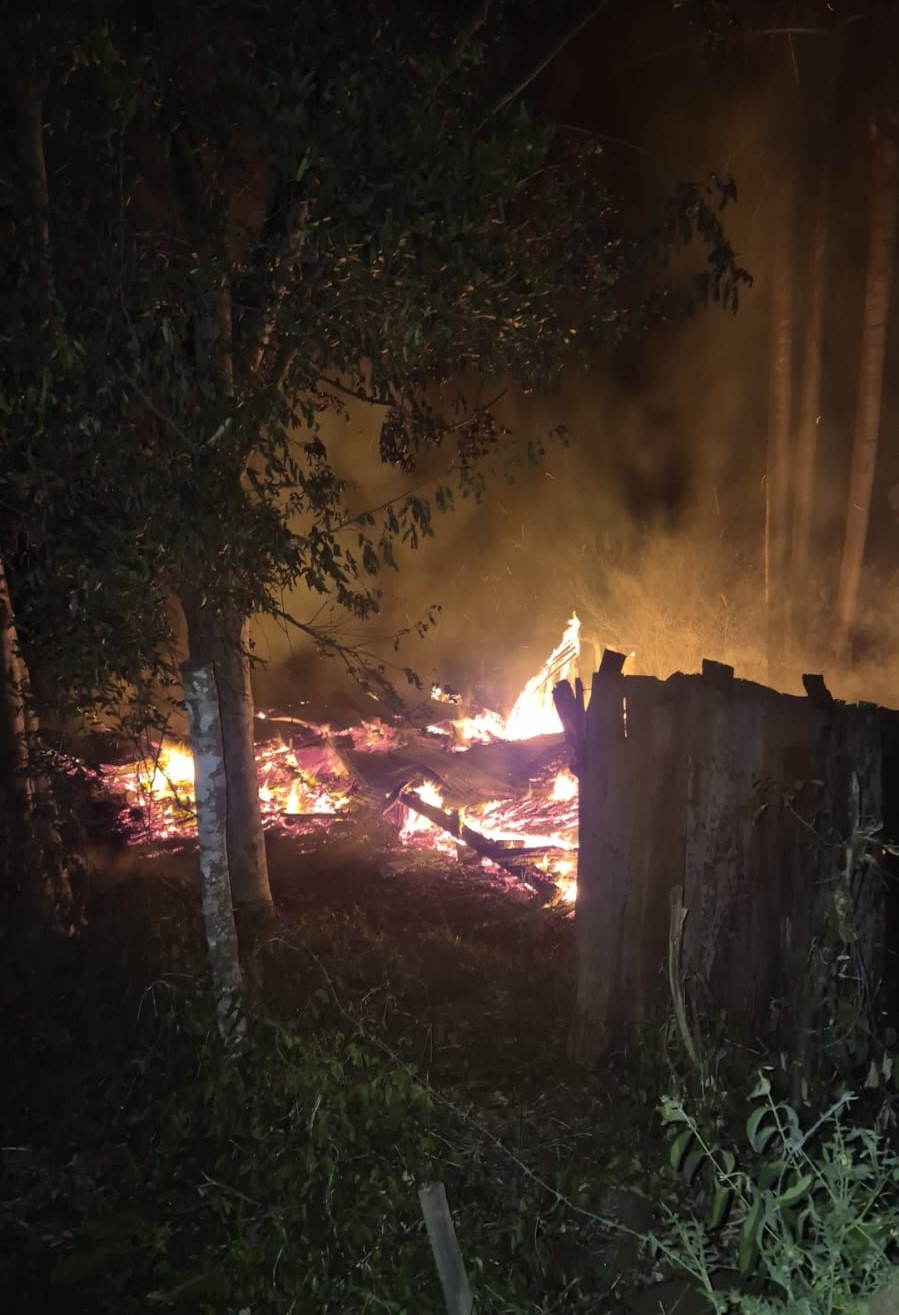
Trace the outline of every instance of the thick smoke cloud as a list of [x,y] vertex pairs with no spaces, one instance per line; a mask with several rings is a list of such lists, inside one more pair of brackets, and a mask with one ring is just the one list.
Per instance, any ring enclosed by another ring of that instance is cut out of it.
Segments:
[[[833,46],[792,46],[785,40],[748,43],[739,61],[721,66],[679,32],[658,27],[650,51],[645,31],[618,19],[614,65],[608,68],[609,35],[601,19],[548,73],[536,91],[561,123],[603,134],[611,184],[639,204],[649,204],[677,178],[702,179],[715,170],[735,176],[740,200],[726,212],[728,235],[755,282],[734,319],[713,307],[679,330],[658,330],[645,343],[602,356],[567,375],[559,398],[505,395],[498,416],[516,435],[544,435],[561,423],[571,432],[569,446],[550,444],[540,465],[521,469],[513,485],[493,478],[482,506],[462,502],[415,553],[401,552],[399,574],[385,574],[382,613],[364,632],[370,641],[413,625],[435,602],[442,606],[441,622],[427,637],[404,642],[397,656],[385,642],[384,658],[413,666],[426,684],[445,680],[476,700],[506,707],[555,643],[574,608],[596,643],[636,650],[635,669],[663,676],[708,657],[735,663],[738,675],[765,679],[762,547],[768,390],[771,194],[786,170],[792,174],[835,75]],[[866,236],[863,160],[847,136],[835,185],[825,340],[813,587],[819,600],[820,628],[805,635],[793,669],[771,673],[775,684],[795,689],[800,669],[825,669],[828,622],[843,527],[860,331]],[[887,446],[876,489],[859,665],[852,677],[827,672],[838,693],[896,703],[899,684],[882,654],[899,649],[888,630],[894,586],[891,558],[895,519],[889,493],[899,482],[899,462]],[[257,632],[258,652],[271,663],[257,681],[262,702],[291,702],[336,686],[338,674],[300,639],[268,625]],[[399,490],[398,476],[377,461],[378,416],[359,407],[324,434],[341,467],[355,482],[360,503],[375,505]],[[802,177],[797,272],[801,276],[811,219]],[[310,616],[318,601],[300,596],[286,601],[300,616]],[[896,401],[885,397],[884,434],[895,424]]]

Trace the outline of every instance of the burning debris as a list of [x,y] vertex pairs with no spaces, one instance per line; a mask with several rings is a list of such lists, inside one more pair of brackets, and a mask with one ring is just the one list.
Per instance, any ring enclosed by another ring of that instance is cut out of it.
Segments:
[[[460,717],[461,697],[446,687],[434,687],[429,707],[452,715],[419,727],[372,719],[343,731],[275,712],[258,714],[260,733],[257,754],[260,799],[265,825],[284,834],[298,835],[339,825],[373,811],[395,826],[399,843],[405,847],[457,855],[465,851],[535,887],[573,899],[577,849],[577,780],[568,767],[569,752],[552,696],[556,684],[576,677],[579,649],[579,621],[573,616],[559,645],[525,687],[506,718],[488,709]],[[185,746],[165,741],[144,760],[102,769],[108,786],[121,797],[131,819],[134,842],[194,841],[193,759]]]

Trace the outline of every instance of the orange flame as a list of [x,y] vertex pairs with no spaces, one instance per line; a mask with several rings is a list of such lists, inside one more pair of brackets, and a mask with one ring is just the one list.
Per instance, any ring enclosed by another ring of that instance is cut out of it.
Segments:
[[484,711],[473,717],[459,719],[453,723],[459,735],[466,743],[487,742],[498,739],[513,740],[525,740],[541,736],[561,733],[563,729],[554,705],[553,692],[555,685],[565,679],[572,680],[576,674],[580,648],[580,621],[575,613],[570,619],[560,642],[538,672],[527,682],[505,719],[493,711]]
[[[466,809],[465,821],[488,840],[537,850],[531,862],[557,885],[562,900],[574,900],[576,883],[578,781],[570,771],[532,781],[527,796],[496,799]],[[288,828],[336,817],[350,805],[354,787],[344,764],[326,742],[311,750],[295,749],[276,739],[256,748],[260,802],[265,823]],[[120,767],[106,767],[105,775],[143,817],[145,836],[162,839],[192,834],[195,821],[194,766],[189,747],[170,742],[159,745],[147,759]],[[537,674],[528,681],[506,718],[488,709],[473,717],[451,723],[466,746],[478,742],[523,740],[562,732],[551,694],[557,682],[577,675],[580,627],[578,616],[572,616],[561,640]],[[402,808],[401,843],[459,854],[461,842],[412,809]],[[398,732],[382,722],[370,722],[351,729],[355,749],[376,752],[393,748]],[[414,790],[424,802],[443,808],[442,796],[432,784],[423,784]],[[456,695],[440,690],[445,702],[455,701]]]

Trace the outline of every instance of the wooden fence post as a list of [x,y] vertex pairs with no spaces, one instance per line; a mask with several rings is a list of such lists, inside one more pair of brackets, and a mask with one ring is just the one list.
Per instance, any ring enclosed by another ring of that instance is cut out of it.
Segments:
[[625,739],[622,667],[626,657],[607,650],[594,678],[580,760],[579,857],[575,928],[577,963],[577,991],[575,1020],[570,1046],[573,1058],[582,1063],[593,1063],[606,1049],[619,968],[620,937],[624,930],[628,857],[620,851],[618,829],[611,831],[603,822],[627,806],[620,754],[615,752]]

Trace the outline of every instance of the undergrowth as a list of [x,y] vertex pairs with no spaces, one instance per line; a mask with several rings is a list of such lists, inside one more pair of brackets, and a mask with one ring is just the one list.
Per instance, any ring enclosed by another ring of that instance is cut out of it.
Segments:
[[[379,1019],[362,1017],[342,1030],[301,1030],[255,1017],[244,1054],[227,1053],[217,1038],[212,1007],[192,994],[157,985],[151,1003],[159,1014],[155,1037],[146,1052],[61,1112],[58,1122],[32,1129],[31,1143],[9,1155],[0,1219],[2,1290],[16,1294],[19,1311],[132,1313],[155,1309],[202,1314],[390,1311],[421,1315],[444,1310],[418,1202],[418,1187],[431,1180],[446,1181],[472,1280],[490,1311],[581,1311],[593,1308],[559,1246],[576,1230],[580,1247],[604,1235],[599,1222],[585,1218],[577,1231],[560,1205],[565,1191],[588,1202],[601,1190],[598,1159],[591,1162],[584,1131],[551,1129],[543,1164],[556,1198],[521,1157],[506,1158],[498,1131],[512,1140],[519,1113],[494,1096],[476,1118],[470,1098],[434,1092],[402,1055],[378,1042]],[[563,1163],[581,1139],[572,1164]]]
[[896,1280],[899,1255],[899,1163],[890,1128],[852,1115],[857,1096],[847,1089],[814,1118],[776,1097],[769,1074],[762,1071],[749,1095],[749,1112],[740,1138],[727,1138],[703,1125],[679,1099],[668,1097],[662,1103],[662,1119],[674,1132],[669,1158],[682,1191],[664,1206],[664,1225],[653,1238],[655,1255],[678,1271],[689,1274],[713,1311],[747,1315],[834,1315],[861,1310],[863,1300],[889,1287]]
[[[892,1136],[893,1065],[888,1048],[877,1053],[879,1084],[855,1099],[844,1084],[815,1105],[794,1095],[789,1056],[754,1079],[750,1062],[727,1048],[724,1036],[694,1038],[699,1067],[677,1052],[678,1021],[645,1036],[641,1057],[592,1076],[563,1068],[556,1005],[540,1007],[557,953],[534,942],[519,959],[485,934],[482,957],[449,925],[403,926],[401,937],[379,921],[306,919],[306,943],[286,935],[261,962],[280,990],[254,1002],[246,1051],[228,1055],[218,1041],[213,1007],[196,986],[203,946],[180,908],[150,936],[131,901],[122,930],[176,960],[142,996],[132,1032],[116,1032],[112,993],[126,966],[133,986],[147,971],[137,947],[119,937],[122,964],[82,960],[83,999],[70,990],[68,1025],[47,1033],[43,1056],[4,1127],[4,1180],[0,1202],[0,1288],[21,1315],[120,1315],[157,1310],[196,1315],[356,1315],[357,1311],[441,1315],[445,1308],[419,1207],[419,1186],[444,1181],[480,1315],[597,1315],[666,1309],[672,1282],[686,1280],[706,1309],[743,1315],[847,1315],[890,1280],[899,1234],[899,1165]],[[114,930],[93,925],[94,951]]]

